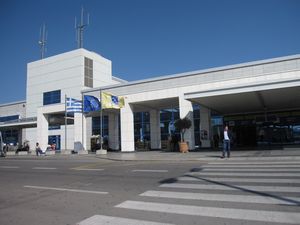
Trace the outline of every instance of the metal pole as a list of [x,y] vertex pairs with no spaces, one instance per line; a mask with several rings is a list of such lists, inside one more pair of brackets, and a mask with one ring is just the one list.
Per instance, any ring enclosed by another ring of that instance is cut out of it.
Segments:
[[84,116],[83,114],[84,110],[84,102],[83,93],[81,94],[82,100],[82,150],[85,150],[84,145],[84,118],[83,120]]
[[65,95],[65,150],[67,150],[67,95]]
[[103,111],[102,96],[102,90],[100,90],[100,103],[101,107],[100,112],[100,126],[101,124],[100,129],[100,139],[101,137],[100,144],[100,150],[103,150],[102,146],[103,144],[103,130],[102,132],[103,126],[103,114],[102,110]]
[[83,48],[83,31],[84,27],[83,20],[83,13],[84,11],[82,6],[81,17],[80,32],[80,48]]

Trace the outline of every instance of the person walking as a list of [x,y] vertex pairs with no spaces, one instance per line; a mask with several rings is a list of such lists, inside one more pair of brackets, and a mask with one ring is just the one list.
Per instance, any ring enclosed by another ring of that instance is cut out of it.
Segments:
[[224,135],[223,146],[223,150],[221,158],[224,158],[227,152],[227,156],[229,159],[230,155],[230,134],[227,124],[224,129]]

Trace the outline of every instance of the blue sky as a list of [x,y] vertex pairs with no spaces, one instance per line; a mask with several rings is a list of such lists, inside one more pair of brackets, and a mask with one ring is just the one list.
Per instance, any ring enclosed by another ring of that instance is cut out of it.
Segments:
[[26,99],[26,67],[28,62],[38,60],[40,56],[38,43],[40,26],[45,22],[48,30],[48,37],[46,57],[76,49],[74,22],[75,16],[79,17],[82,5],[90,15],[90,25],[84,32],[84,48],[98,53],[113,61],[113,75],[129,81],[202,69],[289,55],[300,53],[300,0],[84,0],[0,0],[0,25],[1,29],[0,50],[1,81],[0,96],[0,104],[22,100]]

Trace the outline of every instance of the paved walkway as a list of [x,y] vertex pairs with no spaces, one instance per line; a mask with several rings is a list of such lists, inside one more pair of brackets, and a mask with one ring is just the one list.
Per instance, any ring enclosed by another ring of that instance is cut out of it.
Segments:
[[[208,151],[201,151],[185,153],[173,152],[154,151],[136,152],[129,153],[115,152],[109,152],[105,155],[96,155],[97,158],[115,160],[126,161],[143,160],[147,161],[156,160],[166,160],[171,161],[175,160],[177,161],[186,160],[190,161],[201,160],[209,161],[218,160],[223,160],[225,159],[220,159],[221,151],[212,150]],[[275,159],[295,159],[300,160],[300,148],[292,148],[294,149],[274,150],[254,150],[232,151],[230,160],[243,160],[247,159],[252,160],[250,159],[257,160],[262,159],[262,160],[266,157],[272,157]]]
[[[290,160],[300,160],[300,147],[298,148],[293,148],[281,150],[235,150],[231,151],[231,159],[220,159],[221,154],[221,150],[217,151],[217,150],[194,151],[187,153],[156,151],[130,152],[108,152],[104,155],[97,155],[93,153],[86,155],[75,154],[67,155],[61,154],[49,155],[44,158],[72,158],[85,157],[97,159],[103,159],[121,161],[204,161],[227,160],[261,160],[273,158],[279,160],[285,159]],[[33,155],[29,154],[30,155],[10,155],[6,158],[18,158],[35,159],[37,158],[34,153]],[[44,157],[40,157],[38,158],[43,159]]]

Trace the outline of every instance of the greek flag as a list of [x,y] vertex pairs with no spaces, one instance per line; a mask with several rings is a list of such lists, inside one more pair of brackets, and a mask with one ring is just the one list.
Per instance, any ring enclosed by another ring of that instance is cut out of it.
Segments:
[[66,110],[67,112],[71,112],[75,113],[77,112],[81,113],[82,111],[82,101],[72,98],[66,98]]

